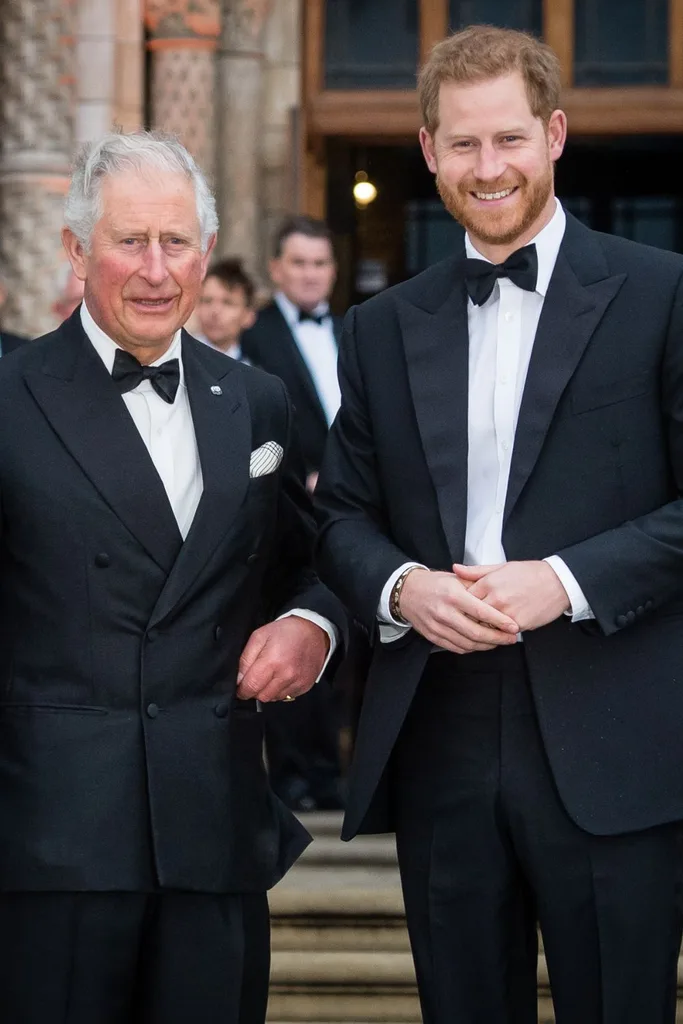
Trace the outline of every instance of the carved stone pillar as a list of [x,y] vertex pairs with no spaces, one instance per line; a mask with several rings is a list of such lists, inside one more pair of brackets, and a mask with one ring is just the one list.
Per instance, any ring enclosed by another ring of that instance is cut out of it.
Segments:
[[221,221],[219,248],[223,255],[239,255],[253,272],[259,270],[260,143],[262,122],[264,29],[271,6],[271,0],[222,0],[222,27],[218,74],[219,144],[219,201]]
[[143,67],[144,61],[143,0],[115,0],[116,14],[115,104],[114,121],[126,132],[134,131],[143,125],[144,83]]
[[5,328],[35,336],[54,327],[50,307],[56,272],[62,257],[60,237],[63,199],[68,186],[69,164],[72,152],[74,93],[73,70],[75,66],[73,32],[75,12],[70,0],[0,0],[0,260],[7,276],[10,294],[2,315]]
[[115,90],[116,13],[114,0],[78,0],[78,12],[76,32],[77,81],[76,85],[75,142],[79,144],[96,139],[112,128],[114,119]]
[[146,0],[145,23],[149,33],[148,48],[152,55],[151,96],[153,126],[176,133],[204,171],[213,178],[215,165],[215,54],[220,29],[219,0]]

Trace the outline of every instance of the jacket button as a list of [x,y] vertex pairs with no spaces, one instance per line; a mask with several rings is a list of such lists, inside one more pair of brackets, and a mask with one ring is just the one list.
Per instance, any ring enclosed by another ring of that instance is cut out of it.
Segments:
[[153,719],[157,717],[159,713],[160,709],[156,703],[149,703],[146,709],[146,713],[148,717]]
[[215,626],[214,635],[216,641],[220,640],[223,634],[223,628],[219,625]]
[[650,611],[653,607],[654,603],[651,599],[648,599],[645,603],[645,609]]
[[616,618],[615,623],[617,627],[621,628],[625,627],[628,623],[628,618],[624,615],[618,615]]
[[636,618],[636,614],[634,610],[629,610],[626,614],[627,621],[630,623],[634,622]]
[[222,701],[215,706],[214,711],[216,716],[220,718],[226,717],[228,713],[230,705],[228,701]]
[[638,616],[642,616],[645,612],[645,607],[641,605],[636,608],[636,613]]
[[257,560],[259,556],[257,552],[253,552],[255,553],[252,553],[247,557],[246,562],[248,565],[252,564]]
[[110,566],[110,556],[105,552],[101,552],[96,555],[94,561],[96,567],[102,568],[106,568]]

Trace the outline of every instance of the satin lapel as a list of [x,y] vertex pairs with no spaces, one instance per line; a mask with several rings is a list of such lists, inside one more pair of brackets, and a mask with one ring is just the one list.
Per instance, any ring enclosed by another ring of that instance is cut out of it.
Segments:
[[[535,339],[518,418],[507,495],[504,522],[508,519],[537,461],[559,401],[577,367],[594,331],[625,278],[623,274],[588,283],[581,283],[563,247],[560,251],[544,304]],[[590,234],[586,229],[582,230],[589,240]]]
[[57,435],[108,505],[159,566],[168,573],[173,565],[182,541],[168,498],[145,445],[104,365],[88,340],[75,314],[61,329],[40,370],[31,371],[25,376],[27,386]]
[[189,532],[151,617],[150,626],[158,622],[172,610],[203,569],[215,549],[226,536],[236,518],[247,491],[249,480],[249,461],[251,450],[251,422],[248,403],[237,364],[221,355],[202,348],[199,343],[184,334],[182,354],[183,364],[203,478],[203,492]]
[[446,299],[433,312],[400,298],[396,300],[406,356],[409,381],[419,430],[426,459],[436,491],[440,514],[451,557],[455,562],[463,559],[467,506],[468,404],[468,332],[466,295],[461,276],[452,276]]

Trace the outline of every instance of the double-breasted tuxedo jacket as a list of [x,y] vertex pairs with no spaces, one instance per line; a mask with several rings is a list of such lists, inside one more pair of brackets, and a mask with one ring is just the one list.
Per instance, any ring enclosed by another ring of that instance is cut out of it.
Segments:
[[[524,561],[559,554],[579,581],[596,621],[573,624],[567,616],[524,636],[526,660],[544,744],[559,794],[570,817],[591,834],[615,834],[683,818],[683,351],[683,257],[592,232],[570,217],[540,318],[517,424],[502,535],[507,559]],[[321,529],[318,550],[319,574],[373,633],[382,586],[407,559],[446,571],[463,558],[467,503],[468,327],[463,252],[349,312],[339,357],[343,405],[333,430],[316,495]],[[345,834],[392,828],[386,765],[431,651],[428,642],[412,631],[395,643],[376,644],[365,690],[350,784]]]
[[[290,408],[282,383],[258,370],[238,364],[183,334],[182,356],[205,488],[184,544],[159,476],[113,382],[83,331],[78,311],[61,328],[0,363],[0,888],[7,890],[144,890],[155,887],[213,892],[261,891],[274,884],[309,840],[304,830],[270,793],[262,762],[262,725],[255,701],[241,702],[234,697],[238,659],[254,627],[291,607],[309,607],[344,628],[342,609],[310,571],[313,527],[290,447]],[[250,479],[250,453],[269,440],[282,446],[286,455],[275,473]]]
[[[272,301],[260,312],[256,324],[242,335],[243,354],[254,364],[279,377],[283,380],[296,410],[296,424],[307,473],[319,470],[328,433],[328,424],[312,376],[286,320],[277,304]],[[333,317],[333,328],[336,339],[341,332],[341,320]]]

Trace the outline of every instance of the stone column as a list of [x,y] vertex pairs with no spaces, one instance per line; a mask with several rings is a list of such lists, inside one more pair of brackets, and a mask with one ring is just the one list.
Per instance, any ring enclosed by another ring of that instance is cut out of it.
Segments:
[[73,141],[74,75],[75,62],[73,32],[75,17],[74,5],[67,0],[0,0],[0,261],[7,275],[10,294],[2,315],[6,329],[35,336],[54,327],[50,311],[57,268],[62,258],[60,235],[63,199],[67,189]]
[[219,0],[146,0],[145,23],[149,33],[148,48],[152,55],[151,86],[152,119],[154,126],[177,134],[205,172],[213,178],[215,163],[215,55],[220,28]]
[[116,27],[115,0],[78,0],[78,12],[76,38],[77,94],[75,122],[75,141],[79,144],[96,139],[112,128],[114,119]]
[[259,249],[260,144],[262,122],[264,31],[272,0],[222,0],[222,29],[218,68],[219,150],[219,202],[221,225],[218,248],[223,255],[239,255],[251,271],[258,271],[260,264]]
[[272,0],[272,12],[265,29],[264,95],[261,162],[262,166],[262,204],[260,222],[261,272],[267,274],[267,260],[271,253],[273,236],[284,216],[296,207],[294,166],[297,158],[296,113],[300,103],[301,85],[301,21],[303,0]]
[[144,61],[143,0],[115,0],[116,12],[115,104],[114,113],[114,122],[128,133],[139,128],[143,125],[144,81],[143,69]]

